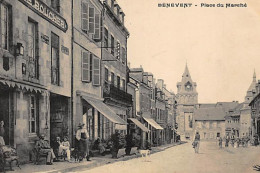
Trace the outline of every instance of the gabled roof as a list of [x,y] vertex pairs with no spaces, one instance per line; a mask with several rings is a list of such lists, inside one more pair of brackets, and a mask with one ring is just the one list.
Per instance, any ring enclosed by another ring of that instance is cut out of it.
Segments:
[[218,102],[216,103],[216,107],[222,107],[220,108],[224,109],[225,112],[229,111],[230,109],[234,109],[235,107],[239,105],[239,103],[235,101],[231,102]]
[[196,122],[196,120],[199,121],[205,121],[209,120],[214,121],[212,120],[218,121],[216,120],[220,121],[224,121],[225,119],[226,114],[224,110],[221,108],[212,107],[208,108],[202,108],[196,109],[194,112],[194,117]]

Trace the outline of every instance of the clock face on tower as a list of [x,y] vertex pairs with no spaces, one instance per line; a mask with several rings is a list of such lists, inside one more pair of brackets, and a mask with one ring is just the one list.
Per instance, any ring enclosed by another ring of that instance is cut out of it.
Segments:
[[185,89],[187,91],[191,91],[192,89],[192,87],[189,81],[187,84],[186,82]]

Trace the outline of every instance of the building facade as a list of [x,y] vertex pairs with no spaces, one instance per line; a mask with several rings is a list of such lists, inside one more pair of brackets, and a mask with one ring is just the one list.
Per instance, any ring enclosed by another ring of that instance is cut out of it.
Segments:
[[93,142],[98,138],[107,140],[116,130],[127,130],[126,122],[124,117],[120,117],[121,113],[119,113],[106,104],[107,93],[116,95],[119,88],[121,88],[120,82],[115,85],[119,87],[108,87],[105,85],[109,81],[107,76],[108,72],[104,67],[106,55],[104,52],[105,47],[103,42],[107,42],[104,33],[106,24],[108,19],[106,2],[103,3],[97,0],[82,0],[80,1],[73,1],[73,46],[73,90],[72,88],[73,96],[73,128],[74,136],[77,129],[77,125],[80,123],[84,123],[90,135],[90,141]]
[[6,0],[0,2],[1,10],[1,32],[0,85],[1,119],[5,124],[5,132],[4,139],[7,144],[16,147],[22,162],[29,160],[29,153],[34,146],[35,140],[37,140],[39,134],[44,134],[47,140],[51,141],[54,136],[67,136],[71,133],[70,128],[70,108],[71,74],[70,70],[71,54],[70,50],[71,40],[71,14],[66,12],[71,10],[71,4],[56,0],[51,1],[41,0],[30,1],[26,0],[10,1],[12,0]]
[[[123,11],[119,5],[116,0],[105,0],[104,3],[103,35],[102,50],[102,69],[103,83],[102,81],[103,89],[103,95],[105,104],[110,108],[125,121],[127,121],[127,119],[130,115],[130,111],[132,106],[132,95],[127,93],[128,72],[127,63],[127,40],[129,36],[129,33],[124,24],[124,19],[125,15]],[[126,127],[122,128],[118,126],[117,129],[121,129],[124,134],[126,134]]]
[[[194,131],[199,133],[202,140],[216,140],[218,136],[223,138],[225,135],[225,117],[226,113],[222,108],[210,107],[208,108],[199,108],[195,110],[194,115]],[[192,137],[192,141],[194,138],[195,137]]]

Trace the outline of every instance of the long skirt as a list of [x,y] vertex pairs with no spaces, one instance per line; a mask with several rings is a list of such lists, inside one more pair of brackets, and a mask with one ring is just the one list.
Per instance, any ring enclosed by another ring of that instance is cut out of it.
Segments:
[[86,138],[86,140],[82,139],[80,139],[79,144],[79,151],[84,159],[86,156],[89,156],[89,142]]

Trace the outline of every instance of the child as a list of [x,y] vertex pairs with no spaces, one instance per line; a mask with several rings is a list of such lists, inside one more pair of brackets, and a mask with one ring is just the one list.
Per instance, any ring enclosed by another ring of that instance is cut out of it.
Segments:
[[71,162],[69,161],[71,161],[70,158],[70,144],[68,140],[68,138],[66,135],[64,138],[64,141],[61,143],[60,148],[62,151],[66,152],[67,156],[67,161]]

